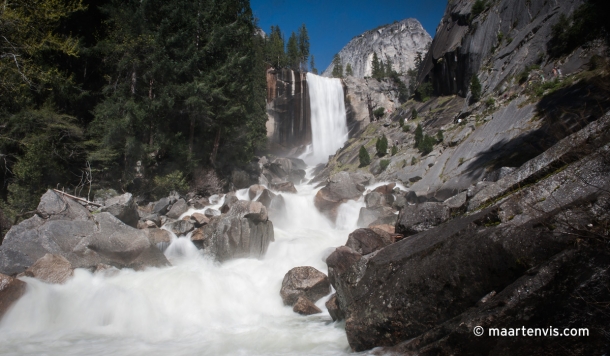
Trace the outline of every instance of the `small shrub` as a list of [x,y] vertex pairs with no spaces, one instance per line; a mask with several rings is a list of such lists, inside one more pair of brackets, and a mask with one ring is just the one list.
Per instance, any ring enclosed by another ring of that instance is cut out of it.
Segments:
[[412,119],[413,120],[417,119],[418,115],[418,113],[416,109],[414,108],[413,108],[411,113]]
[[442,129],[441,131],[440,129],[437,133],[436,138],[437,136],[437,142],[439,142],[439,143],[444,141],[444,137]]
[[385,108],[383,107],[379,107],[373,111],[373,114],[377,120],[381,119],[384,116],[385,112]]
[[417,159],[414,157],[412,157],[411,161],[411,165],[413,165],[417,164]]
[[402,127],[404,126],[404,118],[400,118],[399,121],[399,126]]
[[464,163],[465,159],[462,157],[459,158],[459,162],[458,166],[460,166]]
[[494,107],[495,105],[495,99],[491,97],[489,98],[485,101],[485,105],[488,107]]
[[471,12],[472,18],[476,17],[482,13],[486,8],[487,6],[487,2],[484,0],[476,0],[476,1],[473,6]]
[[381,157],[385,155],[387,152],[388,145],[388,141],[385,135],[382,136],[382,137],[377,140],[376,145],[377,155]]
[[380,161],[380,167],[383,172],[386,168],[387,168],[390,163],[390,160],[385,159]]
[[403,133],[404,132],[410,132],[411,128],[409,125],[406,125],[402,126]]
[[189,187],[181,171],[177,170],[165,176],[159,176],[154,178],[154,195],[156,199],[168,196],[171,191],[176,191],[180,194],[186,193]]
[[393,146],[391,151],[391,155],[393,156],[397,154],[398,152],[398,148],[397,146]]
[[359,153],[359,155],[360,167],[364,167],[369,165],[371,161],[370,155],[364,146],[361,146]]

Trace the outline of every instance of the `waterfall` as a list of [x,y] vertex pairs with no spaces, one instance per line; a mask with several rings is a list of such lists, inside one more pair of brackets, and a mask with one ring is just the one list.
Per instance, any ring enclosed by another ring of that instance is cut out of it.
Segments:
[[342,85],[340,79],[328,78],[322,77],[311,73],[307,73],[307,81],[310,100],[312,143],[311,149],[303,159],[311,165],[327,162],[329,155],[333,155],[340,148],[348,138],[348,133],[344,100],[344,94]]

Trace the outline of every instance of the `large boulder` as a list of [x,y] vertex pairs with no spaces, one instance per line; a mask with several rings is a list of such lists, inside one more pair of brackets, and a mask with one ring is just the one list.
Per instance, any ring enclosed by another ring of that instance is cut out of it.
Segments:
[[312,267],[306,266],[308,267],[296,267],[287,272],[283,280],[280,294],[285,305],[294,305],[300,297],[304,297],[313,302],[314,302],[327,295],[331,292],[329,279],[325,274]]
[[111,214],[126,224],[132,227],[136,227],[139,220],[139,216],[138,209],[137,205],[131,193],[125,193],[125,194],[111,198],[105,201],[105,205],[101,207],[100,211],[107,212]]
[[288,193],[297,194],[298,192],[295,187],[293,183],[294,182],[279,182],[277,183],[271,183],[271,184],[270,188],[275,191]]
[[203,240],[202,247],[206,253],[211,255],[220,262],[236,258],[251,257],[261,258],[265,255],[269,245],[274,239],[273,224],[268,219],[267,209],[260,202],[242,201],[236,201],[231,206],[229,210],[224,214],[220,216],[211,218],[209,223],[203,227]]
[[58,255],[47,254],[38,260],[24,272],[24,276],[32,277],[51,284],[62,284],[68,280],[73,274],[73,269],[71,264],[65,257]]
[[375,208],[379,207],[386,206],[387,202],[386,201],[385,194],[383,194],[379,192],[374,191],[366,195],[364,199],[367,208]]
[[286,207],[284,197],[280,194],[275,194],[266,188],[260,195],[257,201],[260,202],[267,208],[269,216],[271,220],[282,220],[286,218]]
[[25,293],[26,289],[26,283],[18,279],[2,274],[0,274],[0,320],[10,307]]
[[158,215],[162,215],[166,214],[171,204],[170,198],[169,197],[165,197],[154,203],[151,213]]
[[330,177],[326,186],[319,190],[314,199],[314,203],[317,209],[325,215],[332,221],[336,221],[339,206],[343,203],[349,200],[358,199],[362,194],[365,189],[365,185],[370,181],[370,177],[364,174],[353,174],[351,175],[347,172],[340,172]]
[[450,208],[442,203],[432,202],[428,202],[420,204],[406,206],[400,211],[396,225],[396,232],[408,236],[416,234],[420,232],[428,230],[445,222],[451,219]]
[[261,194],[266,188],[262,185],[257,184],[249,187],[248,194],[250,200],[255,200],[255,198]]
[[395,242],[392,234],[379,229],[360,228],[350,234],[345,245],[362,255],[367,255]]
[[325,304],[326,307],[333,321],[339,321],[344,320],[345,317],[339,306],[337,297],[335,292],[331,297]]
[[184,199],[180,198],[173,204],[171,208],[166,215],[170,218],[173,219],[177,219],[183,214],[188,211],[188,205],[186,201]]
[[361,208],[359,213],[359,217],[357,223],[357,227],[367,227],[372,224],[373,225],[380,225],[387,224],[394,225],[397,220],[397,216],[392,208],[385,206],[381,206],[373,208]]
[[195,228],[194,224],[189,221],[185,220],[177,220],[179,221],[174,221],[169,223],[165,225],[165,227],[178,236],[182,236],[187,234],[195,229]]
[[169,264],[166,258],[156,247],[151,244],[145,232],[128,226],[109,213],[103,212],[91,215],[85,207],[50,190],[42,196],[38,211],[40,215],[36,215],[12,227],[6,235],[0,250],[0,273],[11,275],[22,273],[47,253],[64,256],[75,268],[92,268],[101,263],[120,268],[132,268],[139,269],[149,266],[164,266]]

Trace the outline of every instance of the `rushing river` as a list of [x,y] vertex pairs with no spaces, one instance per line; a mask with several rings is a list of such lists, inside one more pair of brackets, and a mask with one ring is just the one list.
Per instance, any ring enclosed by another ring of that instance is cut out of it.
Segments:
[[[237,259],[220,264],[201,254],[188,238],[175,238],[165,252],[173,266],[164,268],[152,268],[138,272],[127,270],[95,274],[77,268],[73,278],[63,285],[50,285],[31,278],[23,278],[28,284],[26,293],[5,316],[0,323],[0,355],[316,355],[340,355],[350,353],[343,324],[333,322],[325,307],[326,297],[315,303],[324,313],[305,317],[293,312],[292,307],[284,306],[279,293],[284,275],[295,266],[312,266],[327,274],[325,259],[337,246],[345,244],[349,233],[354,230],[362,202],[350,202],[341,206],[337,226],[333,225],[315,209],[313,202],[316,191],[311,185],[297,185],[298,194],[285,194],[287,221],[274,221],[275,237],[263,259]],[[313,145],[303,158],[312,165],[324,161],[340,147],[347,137],[342,87],[339,81],[308,75],[311,96]],[[241,200],[248,200],[246,189],[236,193]]]

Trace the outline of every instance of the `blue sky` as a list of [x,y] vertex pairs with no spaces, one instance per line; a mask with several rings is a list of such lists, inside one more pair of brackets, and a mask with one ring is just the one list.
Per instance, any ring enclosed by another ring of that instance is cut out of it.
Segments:
[[251,0],[251,6],[261,28],[268,34],[271,25],[279,25],[287,40],[293,30],[295,32],[302,23],[306,24],[310,38],[310,51],[315,57],[316,66],[321,73],[330,63],[333,56],[355,36],[381,25],[387,24],[407,18],[415,18],[420,21],[428,33],[433,37],[447,5],[447,0],[378,0],[374,1],[356,0],[352,1],[316,0],[301,0],[297,1],[283,0]]

